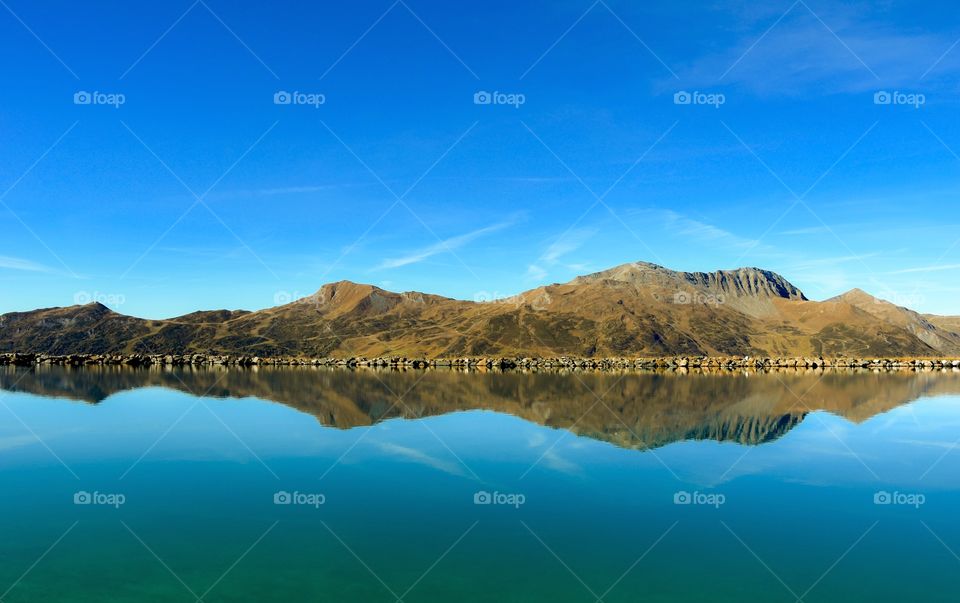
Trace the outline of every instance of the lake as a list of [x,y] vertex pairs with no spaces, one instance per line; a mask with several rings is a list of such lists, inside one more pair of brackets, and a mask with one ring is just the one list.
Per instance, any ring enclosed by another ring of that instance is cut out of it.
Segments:
[[390,371],[302,368],[248,369],[0,368],[0,598],[4,603],[43,602],[481,601],[622,602],[630,601],[711,602],[957,601],[960,584],[960,371],[659,373]]

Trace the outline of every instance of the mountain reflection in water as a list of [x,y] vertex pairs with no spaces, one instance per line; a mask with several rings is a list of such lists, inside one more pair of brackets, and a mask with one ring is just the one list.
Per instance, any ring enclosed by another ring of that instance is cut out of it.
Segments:
[[0,367],[0,389],[99,404],[118,392],[149,387],[162,387],[204,397],[229,398],[255,398],[277,402],[317,418],[322,425],[344,429],[371,425],[390,418],[414,419],[479,409],[508,413],[528,421],[629,448],[653,448],[684,440],[710,440],[755,445],[776,440],[798,425],[812,411],[823,410],[857,423],[919,398],[960,393],[960,371],[920,372],[812,371],[680,373],[521,372],[389,371],[306,368],[153,368],[95,367],[77,368],[47,366],[35,368]]

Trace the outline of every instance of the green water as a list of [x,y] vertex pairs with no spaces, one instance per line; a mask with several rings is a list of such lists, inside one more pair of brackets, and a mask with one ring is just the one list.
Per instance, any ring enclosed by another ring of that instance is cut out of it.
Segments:
[[[0,374],[0,596],[5,603],[115,601],[586,601],[956,601],[960,595],[960,451],[960,373],[811,373],[691,375],[391,373],[303,370],[133,371],[129,370],[5,369]],[[94,504],[75,504],[78,491],[100,495]],[[496,504],[475,504],[478,493],[498,494]],[[296,504],[276,504],[276,495],[299,494]]]

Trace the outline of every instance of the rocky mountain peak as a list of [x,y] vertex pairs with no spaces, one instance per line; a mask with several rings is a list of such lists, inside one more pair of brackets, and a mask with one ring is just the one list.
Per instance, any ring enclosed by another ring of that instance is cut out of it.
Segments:
[[611,269],[579,277],[573,280],[572,284],[583,284],[602,281],[626,282],[638,286],[658,286],[669,289],[683,290],[692,288],[730,297],[758,297],[769,298],[773,297],[803,301],[808,300],[801,291],[779,274],[770,271],[752,267],[745,267],[732,270],[721,270],[713,272],[677,272],[649,262],[635,262],[618,266]]

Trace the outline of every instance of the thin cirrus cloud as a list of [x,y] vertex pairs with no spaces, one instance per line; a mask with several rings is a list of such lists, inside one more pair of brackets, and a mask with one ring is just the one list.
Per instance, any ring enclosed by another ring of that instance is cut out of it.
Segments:
[[465,476],[463,468],[454,462],[436,458],[422,451],[405,446],[388,442],[379,443],[379,448],[391,458],[404,460],[414,463],[423,465],[456,476]]
[[554,242],[548,247],[540,259],[544,262],[550,264],[556,263],[560,258],[578,249],[597,233],[596,229],[581,229],[572,231],[565,236]]
[[893,275],[902,274],[923,273],[945,271],[956,270],[960,270],[960,264],[945,264],[941,265],[936,265],[904,269],[886,273]]
[[871,253],[845,255],[841,256],[816,258],[815,259],[805,258],[790,264],[792,270],[799,272],[811,270],[816,270],[825,267],[854,262],[861,262],[865,260],[881,256],[881,252],[869,252]]
[[[548,268],[555,266],[560,262],[561,258],[575,251],[581,247],[598,232],[596,228],[583,228],[568,231],[552,242],[537,259],[535,263],[528,266],[527,275],[528,279],[538,281],[547,277],[549,273]],[[586,265],[581,263],[574,266],[582,269]],[[574,267],[567,265],[568,269]]]
[[801,236],[821,234],[829,233],[831,229],[827,226],[813,226],[815,227],[798,228],[781,231],[779,234],[786,236]]
[[266,188],[229,190],[220,192],[213,192],[208,196],[213,199],[222,200],[247,199],[262,197],[289,195],[298,195],[344,189],[354,185],[349,184],[322,184],[318,185],[306,185]]
[[637,209],[629,212],[630,215],[642,217],[649,222],[660,224],[665,232],[682,239],[727,249],[739,249],[754,252],[767,252],[772,251],[758,240],[745,238],[709,223],[694,219],[672,210],[656,209]]
[[7,256],[0,256],[0,269],[4,269],[33,272],[51,273],[56,271],[44,265],[25,259]]
[[385,259],[376,269],[393,269],[422,262],[436,255],[444,253],[450,253],[482,237],[498,232],[515,224],[515,220],[495,224],[441,240],[434,244],[400,257]]
[[762,95],[796,95],[815,87],[819,92],[858,93],[876,90],[880,87],[915,84],[922,79],[928,88],[935,78],[958,69],[960,58],[944,54],[955,39],[933,33],[904,32],[887,23],[855,14],[852,10],[834,7],[828,12],[817,7],[816,12],[799,2],[782,15],[770,15],[752,24],[745,34],[728,46],[725,52],[711,53],[693,61],[681,74],[684,80],[696,85],[737,85],[752,93]]

